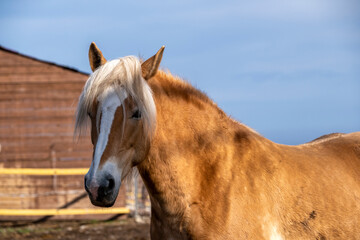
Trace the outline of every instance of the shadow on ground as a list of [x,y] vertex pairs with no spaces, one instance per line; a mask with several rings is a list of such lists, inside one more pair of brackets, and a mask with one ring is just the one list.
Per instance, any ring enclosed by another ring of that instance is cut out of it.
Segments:
[[150,227],[148,223],[137,223],[132,219],[121,219],[123,220],[105,221],[51,221],[35,224],[28,224],[21,226],[21,224],[12,222],[0,222],[0,239],[5,240],[36,239],[40,239],[53,240],[57,239],[66,240],[110,240],[114,239],[123,240],[146,240],[150,239],[149,232]]

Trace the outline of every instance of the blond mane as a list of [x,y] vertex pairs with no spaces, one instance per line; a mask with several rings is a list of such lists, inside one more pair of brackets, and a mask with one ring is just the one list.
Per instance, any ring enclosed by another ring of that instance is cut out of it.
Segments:
[[123,89],[133,98],[142,114],[144,121],[144,130],[150,138],[154,133],[156,122],[156,107],[152,96],[152,92],[145,79],[142,77],[141,66],[139,59],[133,56],[129,56],[113,60],[106,63],[100,67],[90,75],[79,98],[76,114],[75,131],[75,136],[81,134],[83,129],[87,127],[88,119],[88,113],[90,112],[95,101],[101,101],[107,94],[110,90],[114,90],[117,94],[121,94],[121,89]]

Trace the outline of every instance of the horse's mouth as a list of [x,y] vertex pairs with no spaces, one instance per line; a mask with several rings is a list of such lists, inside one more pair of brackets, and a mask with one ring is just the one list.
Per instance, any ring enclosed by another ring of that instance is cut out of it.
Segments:
[[100,197],[99,199],[99,195],[95,200],[94,198],[90,192],[88,192],[88,195],[91,202],[94,206],[103,207],[111,207],[115,204],[117,197],[117,193],[115,197],[114,198],[113,194],[109,196],[105,197]]
[[95,201],[89,194],[89,197],[91,201],[91,202],[94,206],[103,207],[111,207],[115,204],[116,198],[116,196],[114,200],[101,199],[103,200],[96,199]]

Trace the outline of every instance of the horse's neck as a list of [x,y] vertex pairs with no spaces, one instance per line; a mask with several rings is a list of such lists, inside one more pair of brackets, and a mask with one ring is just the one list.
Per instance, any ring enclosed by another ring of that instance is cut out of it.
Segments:
[[173,89],[169,86],[164,87],[155,83],[152,87],[157,108],[157,123],[156,130],[147,159],[142,162],[138,167],[140,173],[149,191],[152,202],[152,208],[159,211],[165,211],[167,216],[181,216],[190,205],[201,202],[203,197],[206,197],[206,189],[211,191],[208,186],[223,188],[219,185],[219,180],[224,181],[230,180],[231,174],[226,173],[232,169],[235,160],[240,164],[240,159],[251,150],[252,140],[259,136],[246,127],[235,122],[229,118],[211,102],[205,101],[189,92],[182,92],[178,89]]

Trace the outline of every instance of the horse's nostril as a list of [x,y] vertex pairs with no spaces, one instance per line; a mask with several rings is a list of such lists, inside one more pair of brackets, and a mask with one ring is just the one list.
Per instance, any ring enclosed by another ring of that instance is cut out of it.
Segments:
[[108,190],[112,190],[115,186],[115,181],[113,177],[111,176],[109,176],[108,179]]
[[102,199],[102,198],[112,194],[115,187],[115,180],[113,176],[109,175],[107,175],[103,180],[101,185],[100,186],[98,190],[98,199]]

